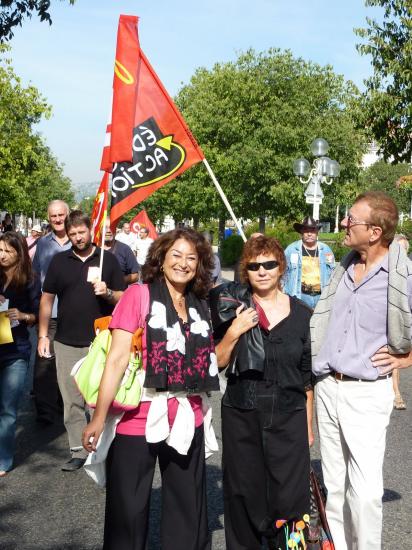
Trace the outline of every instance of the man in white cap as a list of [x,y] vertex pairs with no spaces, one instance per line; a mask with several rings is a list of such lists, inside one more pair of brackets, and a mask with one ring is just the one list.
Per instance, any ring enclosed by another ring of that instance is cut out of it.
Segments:
[[41,238],[43,233],[40,225],[39,224],[35,224],[31,229],[30,237],[29,235],[26,239],[26,241],[28,246],[29,256],[32,261],[36,251],[36,249],[38,240]]
[[310,216],[306,216],[301,224],[295,223],[293,226],[295,230],[301,234],[301,239],[292,243],[286,248],[285,253],[287,264],[287,268],[284,279],[284,291],[291,296],[295,296],[303,301],[313,309],[316,305],[320,297],[323,288],[327,285],[335,264],[335,261],[333,253],[329,246],[322,242],[318,241],[318,233],[321,225]]

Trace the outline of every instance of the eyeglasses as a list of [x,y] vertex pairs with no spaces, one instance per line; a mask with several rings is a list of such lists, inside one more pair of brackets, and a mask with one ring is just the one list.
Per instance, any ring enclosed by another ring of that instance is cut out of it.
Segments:
[[361,225],[365,225],[367,226],[374,225],[369,222],[362,221],[360,220],[356,220],[353,216],[349,214],[347,217],[348,223],[347,222],[347,227],[349,228],[352,226]]
[[274,269],[279,266],[279,262],[275,260],[270,260],[272,261],[260,262],[251,262],[246,265],[247,270],[250,271],[257,271],[262,267],[266,270],[270,270]]

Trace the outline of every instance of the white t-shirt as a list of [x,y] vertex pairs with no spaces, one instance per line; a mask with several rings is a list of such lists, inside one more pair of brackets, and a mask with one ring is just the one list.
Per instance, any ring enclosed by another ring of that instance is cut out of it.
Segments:
[[136,253],[137,234],[131,232],[127,234],[122,231],[117,234],[116,233],[115,239],[129,246],[132,250],[135,255]]
[[153,243],[153,239],[149,237],[148,237],[144,239],[137,239],[136,245],[137,255],[137,260],[140,265],[142,265],[145,263],[147,254],[151,244]]

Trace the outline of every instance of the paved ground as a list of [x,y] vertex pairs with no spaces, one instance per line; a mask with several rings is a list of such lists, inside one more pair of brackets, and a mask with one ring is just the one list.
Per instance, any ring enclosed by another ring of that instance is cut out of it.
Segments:
[[[27,395],[20,415],[17,442],[16,468],[5,478],[0,480],[0,549],[5,550],[96,550],[101,548],[104,507],[104,492],[98,489],[83,471],[66,473],[60,471],[59,466],[67,460],[66,437],[62,427],[39,428],[34,420],[33,404]],[[411,547],[412,513],[412,464],[411,441],[412,419],[412,369],[401,374],[401,386],[409,406],[407,411],[394,411],[389,433],[385,474],[384,519],[384,550],[392,550]],[[207,466],[210,528],[213,534],[213,550],[224,550],[223,513],[221,486],[220,453],[208,460]],[[156,534],[159,521],[160,499],[159,479],[157,475],[153,493],[150,550],[158,550],[159,544]],[[214,422],[220,444],[219,397],[214,396]],[[313,451],[313,459],[318,466],[319,454],[316,446]]]

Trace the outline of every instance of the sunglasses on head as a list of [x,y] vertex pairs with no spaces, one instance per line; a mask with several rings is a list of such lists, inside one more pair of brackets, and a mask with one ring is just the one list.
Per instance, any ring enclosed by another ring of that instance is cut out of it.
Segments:
[[270,260],[272,261],[258,262],[251,262],[246,265],[248,271],[258,271],[260,267],[262,267],[266,270],[270,270],[274,269],[279,266],[279,262],[275,260]]

